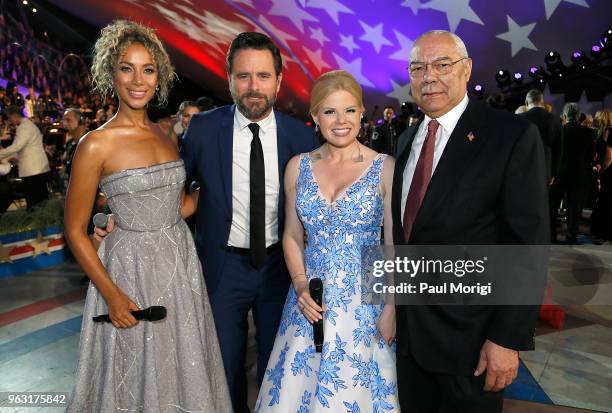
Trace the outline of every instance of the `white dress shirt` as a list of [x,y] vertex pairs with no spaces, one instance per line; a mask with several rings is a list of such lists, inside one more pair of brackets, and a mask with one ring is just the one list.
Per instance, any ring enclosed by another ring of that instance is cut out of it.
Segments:
[[[250,248],[249,230],[250,226],[250,153],[253,136],[248,126],[252,122],[248,119],[236,108],[234,113],[233,134],[232,181],[232,222],[229,236],[228,245],[241,248]],[[260,126],[259,135],[263,149],[265,170],[265,223],[266,247],[278,242],[278,203],[280,187],[278,164],[277,137],[277,129],[274,111],[272,111],[269,116],[256,123]]]
[[[432,173],[433,174],[455,127],[468,104],[467,93],[458,105],[442,116],[436,119],[439,123],[436,135]],[[424,141],[426,137],[429,122],[433,119],[426,115],[421,123],[412,143],[411,150],[408,160],[403,172],[402,196],[401,201],[401,216],[403,220],[405,206],[412,180]]]

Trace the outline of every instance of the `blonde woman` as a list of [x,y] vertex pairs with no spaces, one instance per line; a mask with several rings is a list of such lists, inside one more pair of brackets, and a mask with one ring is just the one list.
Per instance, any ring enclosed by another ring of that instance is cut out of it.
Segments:
[[[287,165],[285,175],[286,213],[283,247],[286,262],[293,284],[286,301],[279,329],[256,405],[256,412],[398,412],[394,345],[395,329],[395,309],[393,305],[362,305],[360,290],[361,247],[369,245],[380,245],[380,227],[384,224],[385,243],[392,244],[392,233],[390,199],[394,162],[393,158],[377,153],[357,141],[364,109],[361,86],[346,71],[332,71],[323,75],[316,81],[311,94],[310,112],[326,143],[318,149],[295,157]],[[324,287],[322,308],[315,303],[309,293],[308,285],[313,276],[322,279]],[[320,354],[314,350],[312,322],[322,319],[324,324],[324,343]],[[307,235],[307,245],[304,244],[304,230]]]
[[[231,412],[231,406],[213,320],[199,262],[190,232],[183,219],[195,210],[195,197],[186,197],[182,191],[185,174],[176,146],[159,127],[147,118],[146,105],[156,96],[160,102],[166,101],[174,72],[161,42],[150,28],[128,21],[117,21],[103,29],[95,47],[92,69],[93,87],[103,95],[115,94],[119,102],[117,113],[106,123],[80,139],[73,161],[66,202],[65,221],[66,234],[73,254],[92,282],[88,291],[83,318],[79,358],[74,389],[67,412],[176,412],[180,411]],[[97,254],[86,233],[87,226],[98,185],[105,194],[115,215],[115,230],[103,241]],[[155,322],[137,321],[131,312],[152,306],[165,306],[167,317]],[[92,316],[109,313],[111,323],[93,323]]]

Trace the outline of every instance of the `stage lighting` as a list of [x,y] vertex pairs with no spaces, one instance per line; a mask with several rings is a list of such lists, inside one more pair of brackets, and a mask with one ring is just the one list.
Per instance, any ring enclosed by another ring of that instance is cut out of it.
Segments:
[[509,70],[501,69],[497,72],[496,77],[497,85],[499,88],[503,88],[509,86],[511,83],[511,78]]
[[606,49],[610,48],[611,42],[610,44],[610,40],[612,37],[612,29],[609,29],[603,33],[600,38],[600,44],[602,48]]
[[562,61],[561,57],[559,53],[555,51],[551,51],[546,55],[545,60],[546,66],[548,71],[555,72],[562,71],[565,67]]
[[574,66],[574,68],[577,68],[582,70],[586,70],[589,64],[589,60],[586,55],[584,51],[574,51],[571,56],[571,60]]
[[27,0],[23,0],[22,3],[24,5],[28,5],[28,1]]
[[601,57],[601,47],[598,45],[593,45],[591,49],[591,54],[593,57],[593,58],[597,59]]
[[540,84],[544,84],[546,82],[547,78],[547,74],[543,68],[544,67],[536,67],[534,66],[529,69],[529,76],[534,80],[532,81],[536,82]]
[[37,13],[37,9],[35,8],[33,8],[32,11],[33,13]]
[[515,72],[513,75],[513,79],[515,83],[520,84],[521,84],[523,80],[523,76],[522,73],[519,72]]
[[480,98],[482,98],[484,94],[484,88],[481,84],[477,84],[473,87],[473,91],[474,95]]

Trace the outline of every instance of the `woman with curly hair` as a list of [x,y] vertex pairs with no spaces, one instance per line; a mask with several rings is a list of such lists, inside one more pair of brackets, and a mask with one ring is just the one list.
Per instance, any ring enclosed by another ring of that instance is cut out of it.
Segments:
[[[92,67],[93,88],[104,96],[114,93],[120,103],[117,112],[108,122],[83,137],[77,146],[66,200],[65,231],[73,254],[91,280],[85,305],[75,386],[67,412],[114,412],[118,411],[149,412],[230,412],[231,408],[217,337],[198,258],[190,232],[183,219],[194,212],[198,193],[187,197],[183,190],[185,172],[175,144],[147,117],[147,104],[156,96],[161,103],[166,101],[175,73],[161,42],[151,29],[131,21],[117,21],[104,28],[96,43]],[[92,206],[99,185],[114,213],[115,230],[102,241],[97,253],[86,232]],[[168,314],[162,321],[138,322],[130,312],[152,306],[164,306]],[[112,323],[94,323],[91,317],[107,313]]]

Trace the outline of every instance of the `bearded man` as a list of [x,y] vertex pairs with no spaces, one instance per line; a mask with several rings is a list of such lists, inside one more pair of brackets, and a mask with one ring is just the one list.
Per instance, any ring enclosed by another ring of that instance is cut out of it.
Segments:
[[279,50],[270,38],[260,33],[248,32],[239,34],[230,45],[226,59],[228,82],[234,104],[194,115],[185,134],[181,152],[187,174],[201,183],[196,220],[196,243],[212,307],[234,411],[238,413],[248,412],[245,361],[248,328],[247,315],[252,308],[256,329],[258,385],[262,382],[279,323],[290,280],[284,261],[281,244],[284,216],[284,201],[283,180],[285,166],[294,155],[312,150],[318,145],[313,130],[301,122],[273,110],[273,106],[282,81],[282,62]]

